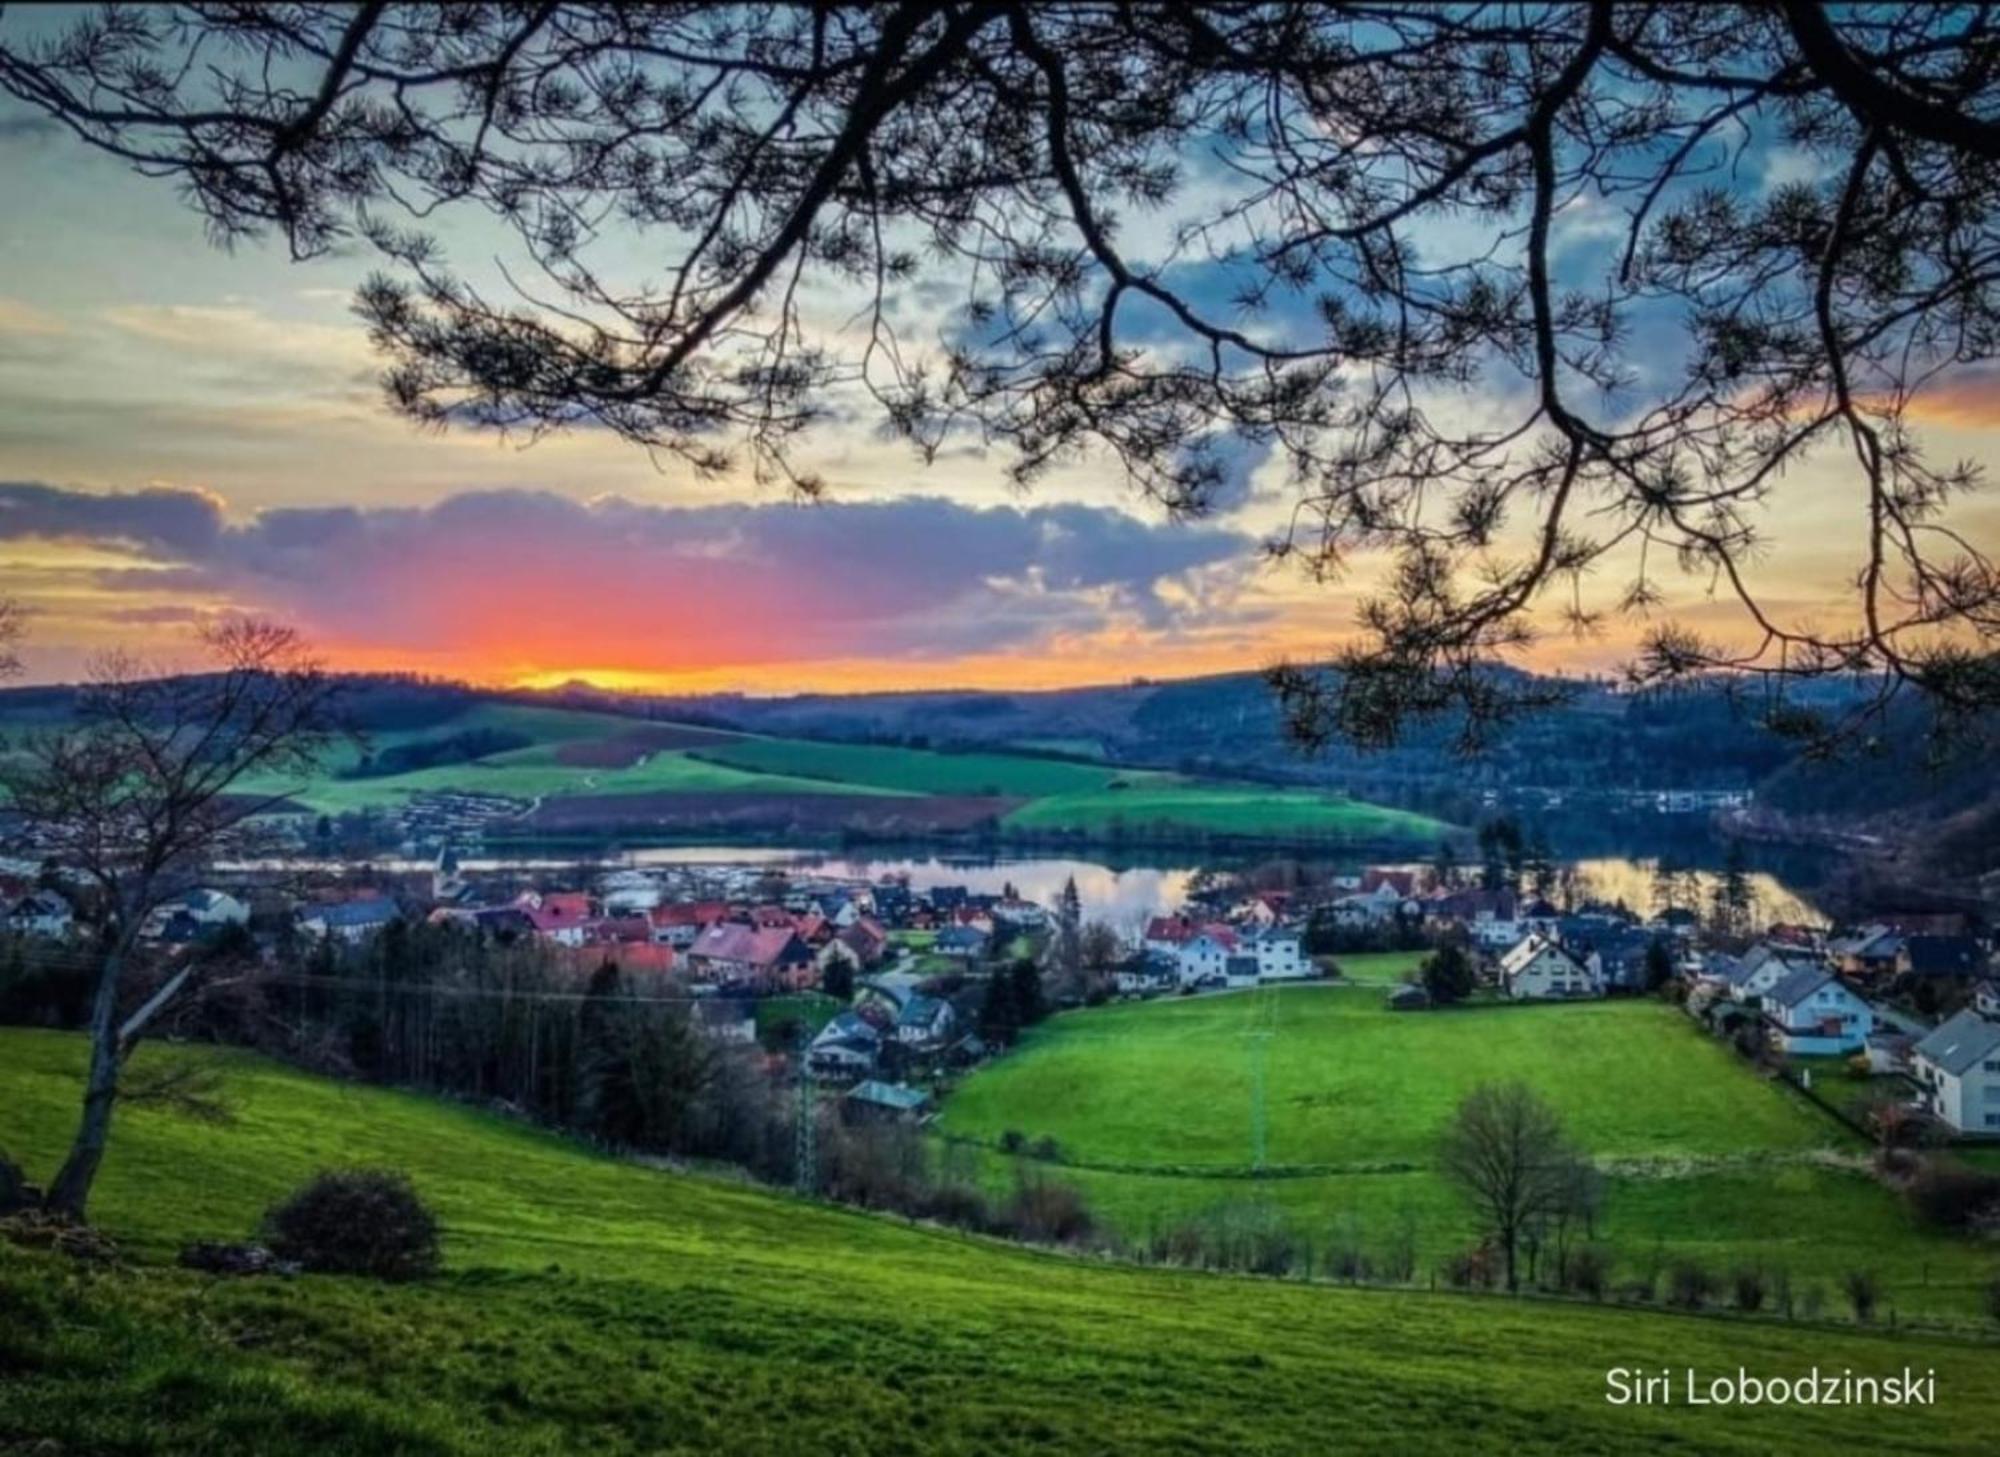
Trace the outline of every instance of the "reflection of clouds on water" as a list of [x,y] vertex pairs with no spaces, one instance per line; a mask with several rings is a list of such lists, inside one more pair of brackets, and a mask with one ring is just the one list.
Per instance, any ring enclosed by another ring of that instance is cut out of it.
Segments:
[[1183,904],[1193,868],[1154,868],[1115,870],[1092,862],[1064,859],[1027,859],[1015,861],[966,863],[929,858],[896,860],[823,861],[818,868],[831,875],[863,877],[872,880],[907,875],[914,890],[925,890],[938,885],[963,885],[975,893],[998,894],[1010,882],[1024,898],[1053,908],[1067,879],[1074,876],[1085,920],[1103,921],[1122,933],[1136,933],[1151,916],[1176,910]]
[[[1576,869],[1587,880],[1591,897],[1614,902],[1621,901],[1638,913],[1653,914],[1665,908],[1655,902],[1654,879],[1658,860],[1608,857],[1577,861]],[[1821,923],[1828,919],[1811,903],[1766,871],[1750,871],[1747,877],[1756,900],[1755,920],[1761,925],[1783,922]],[[1713,870],[1689,870],[1697,890],[1696,910],[1705,910],[1721,875]]]

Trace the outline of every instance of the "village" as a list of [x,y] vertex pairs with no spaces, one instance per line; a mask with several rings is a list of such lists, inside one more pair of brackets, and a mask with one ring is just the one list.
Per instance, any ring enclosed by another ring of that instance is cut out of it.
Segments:
[[[270,968],[300,946],[361,947],[395,925],[452,927],[474,938],[539,947],[579,982],[609,964],[661,1001],[681,1001],[705,1036],[787,1057],[852,1116],[923,1120],[950,1079],[1001,1051],[1025,1023],[1021,1001],[1053,1011],[1121,999],[1211,995],[1276,984],[1343,981],[1343,956],[1402,951],[1411,965],[1383,994],[1392,1010],[1442,1015],[1459,1002],[1557,1002],[1648,995],[1669,997],[1710,1033],[1794,1084],[1847,1110],[1885,1099],[1953,1139],[2000,1137],[2000,970],[1992,942],[1961,914],[1911,912],[1848,928],[1779,923],[1753,927],[1746,906],[1678,904],[1645,918],[1621,903],[1529,894],[1509,886],[1462,885],[1449,866],[1374,866],[1283,889],[1258,888],[1256,874],[1203,875],[1180,907],[1127,932],[1084,919],[1071,883],[1052,905],[960,885],[830,876],[808,869],[713,863],[559,876],[467,871],[448,846],[422,875],[358,872],[308,883],[262,871],[187,889],[151,916],[144,937],[169,959],[232,936]],[[62,948],[83,933],[60,867],[15,864],[0,873],[4,928],[19,947]]]

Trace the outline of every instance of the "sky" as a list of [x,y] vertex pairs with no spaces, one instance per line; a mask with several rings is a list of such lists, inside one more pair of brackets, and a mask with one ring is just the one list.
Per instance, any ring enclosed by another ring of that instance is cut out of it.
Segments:
[[[172,191],[14,112],[0,112],[0,588],[32,611],[25,656],[31,681],[67,680],[111,647],[178,664],[204,619],[250,613],[296,625],[335,668],[411,671],[514,686],[584,679],[612,688],[769,693],[939,687],[1032,688],[1238,670],[1322,655],[1349,636],[1355,607],[1385,564],[1364,558],[1341,584],[1316,584],[1260,552],[1293,504],[1282,461],[1247,452],[1226,508],[1197,522],[1170,521],[1101,460],[1076,462],[1022,492],[1008,484],[1002,456],[960,445],[927,466],[864,417],[841,418],[808,438],[798,457],[831,486],[825,502],[803,505],[741,469],[707,481],[597,431],[548,438],[528,447],[463,430],[420,432],[382,404],[375,358],[349,303],[374,260],[357,249],[298,264],[271,242],[216,249]],[[1809,466],[1785,485],[1763,574],[1780,617],[1823,623],[1848,610],[1858,491],[1835,464]],[[1927,406],[1926,441],[1939,456],[1985,461],[1995,453],[2000,397],[1989,378],[1970,376]],[[1549,638],[1528,665],[1572,673],[1615,669],[1641,626],[1622,622],[1594,639]],[[1730,616],[1694,578],[1672,584],[1670,604],[1685,620],[1722,628]],[[1585,254],[1609,246],[1605,217],[1565,217],[1558,241]],[[1959,520],[1972,539],[2000,547],[2000,515],[1989,497]],[[462,256],[485,246],[478,231],[446,232]],[[916,326],[949,325],[942,303]],[[647,240],[627,240],[637,267]]]

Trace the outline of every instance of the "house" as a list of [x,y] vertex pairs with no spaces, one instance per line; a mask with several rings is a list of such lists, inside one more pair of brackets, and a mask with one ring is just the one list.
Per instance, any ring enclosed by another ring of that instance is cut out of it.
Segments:
[[1872,925],[1846,936],[1837,938],[1828,945],[1828,954],[1836,971],[1847,976],[1865,978],[1890,975],[1894,972],[1903,947],[1903,935],[1880,925]]
[[74,913],[71,904],[60,892],[50,889],[35,889],[23,894],[9,906],[6,915],[7,928],[16,935],[56,938],[66,936],[74,925]]
[[1820,954],[1810,947],[1792,945],[1766,940],[1750,948],[1738,961],[1729,990],[1732,1000],[1755,1005],[1758,999],[1794,973],[1819,967],[1823,963]]
[[927,1092],[898,1083],[892,1084],[871,1079],[861,1083],[846,1094],[842,1104],[844,1117],[851,1121],[919,1121],[931,1111],[933,1101]]
[[517,898],[515,905],[527,916],[531,928],[537,936],[558,946],[579,947],[586,943],[588,923],[594,918],[589,895],[579,892],[552,892],[544,894],[531,891]]
[[990,940],[989,934],[973,926],[949,926],[937,933],[932,949],[937,954],[963,960],[974,960],[984,955]]
[[1959,1012],[1919,1041],[1911,1054],[1913,1076],[1923,1090],[1924,1107],[1960,1133],[2000,1136],[2000,1024],[1968,1010]]
[[1223,974],[1224,984],[1233,988],[1256,986],[1259,981],[1259,962],[1255,955],[1237,953],[1227,956],[1224,961]]
[[860,916],[839,931],[833,939],[845,945],[855,953],[862,968],[872,967],[880,961],[889,949],[889,936],[881,924],[871,917]]
[[1171,989],[1178,981],[1178,964],[1177,957],[1143,949],[1119,965],[1113,973],[1116,990],[1122,995],[1145,995]]
[[1517,1000],[1592,997],[1603,995],[1601,974],[1594,966],[1563,947],[1538,935],[1529,935],[1502,956],[1499,963],[1500,982],[1507,996]]
[[871,888],[869,895],[875,917],[887,926],[897,927],[905,925],[915,910],[915,899],[908,885],[902,882],[886,882]]
[[246,902],[226,892],[212,888],[198,887],[187,891],[170,902],[171,908],[184,914],[197,925],[205,928],[247,924],[250,918],[250,907]]
[[814,1073],[830,1080],[847,1082],[871,1077],[877,1068],[883,1035],[872,1022],[854,1012],[845,1011],[838,1014],[820,1030],[808,1047],[807,1057]]
[[1148,921],[1142,940],[1144,950],[1171,957],[1176,956],[1181,946],[1196,934],[1196,925],[1186,916],[1157,916]]
[[1829,1055],[1848,1053],[1861,1049],[1874,1029],[1874,1009],[1831,972],[1822,968],[1799,969],[1763,994],[1760,1002],[1772,1045],[1786,1054]]
[[1176,953],[1180,981],[1185,985],[1196,984],[1226,978],[1228,959],[1237,954],[1237,938],[1232,928],[1211,924],[1181,944]]
[[1267,981],[1304,979],[1313,975],[1316,969],[1304,952],[1301,936],[1293,932],[1268,930],[1251,938],[1248,949],[1257,961],[1259,979]]
[[744,1000],[720,998],[703,998],[694,1002],[692,1019],[696,1028],[714,1041],[726,1044],[753,1044],[756,1040],[756,1023],[753,1004]]
[[903,1005],[895,1025],[895,1035],[898,1042],[913,1049],[930,1050],[944,1046],[951,1036],[956,1024],[956,1016],[950,1003],[942,998],[919,994],[909,998]]
[[1917,1039],[1906,1033],[1886,1026],[1871,1033],[1866,1040],[1865,1050],[1871,1076],[1906,1074],[1912,1072],[1912,1059]]
[[646,913],[655,939],[683,950],[690,947],[703,929],[728,918],[728,905],[721,900],[657,905]]
[[1928,979],[1970,979],[1981,976],[1987,968],[1987,957],[1979,942],[1970,936],[1915,934],[1904,938],[1897,958],[1896,969],[1898,976]]
[[402,917],[400,909],[393,900],[382,896],[369,896],[349,900],[308,904],[300,907],[297,913],[299,929],[312,935],[354,943],[366,940]]
[[812,952],[788,925],[760,928],[740,922],[726,921],[709,926],[697,936],[687,952],[688,969],[698,978],[719,983],[753,986],[763,990],[803,990],[813,985],[816,977]]
[[1980,1015],[2000,1021],[2000,980],[1989,977],[1980,981],[1974,989],[1973,1006]]

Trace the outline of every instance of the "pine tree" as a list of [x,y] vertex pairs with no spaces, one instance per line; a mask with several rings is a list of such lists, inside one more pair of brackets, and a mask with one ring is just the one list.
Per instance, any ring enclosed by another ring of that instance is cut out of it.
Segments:
[[1014,963],[1009,974],[1012,985],[1012,996],[1019,1025],[1024,1028],[1039,1022],[1046,1014],[1046,1004],[1040,971],[1033,961],[1024,958]]
[[1002,1044],[1011,1042],[1020,1030],[1021,1018],[1015,995],[1014,981],[1010,971],[996,971],[988,980],[978,1019],[979,1035],[989,1043]]

